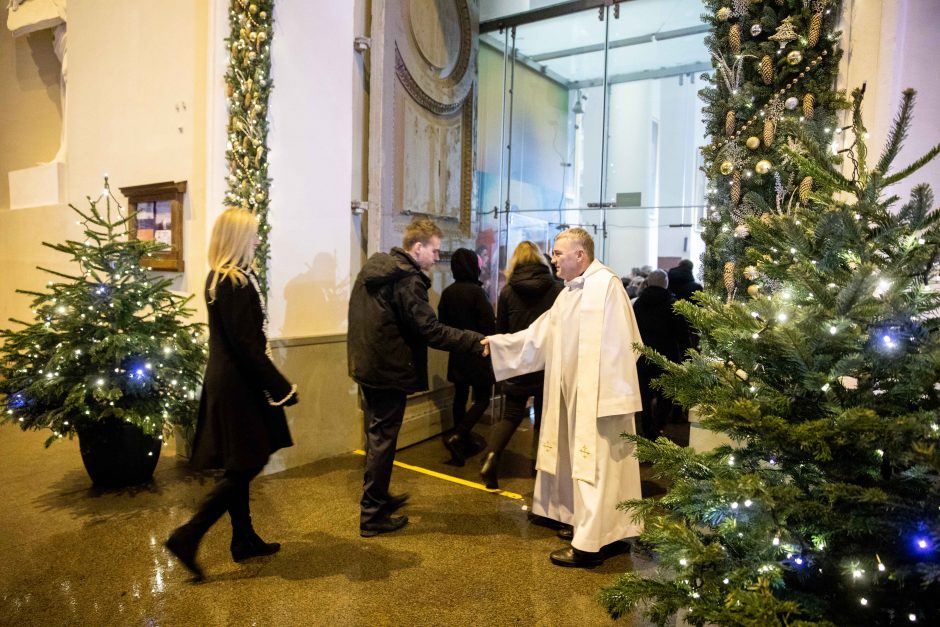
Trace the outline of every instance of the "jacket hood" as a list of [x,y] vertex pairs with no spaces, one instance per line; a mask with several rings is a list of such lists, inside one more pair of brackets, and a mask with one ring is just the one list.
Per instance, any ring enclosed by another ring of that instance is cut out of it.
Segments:
[[640,293],[635,304],[640,306],[647,305],[657,305],[665,302],[670,303],[675,301],[674,295],[666,288],[658,286],[646,286]]
[[543,294],[549,290],[555,283],[550,269],[542,264],[534,263],[520,265],[515,267],[509,279],[508,284],[518,293],[522,296],[529,297],[534,297]]
[[469,282],[480,283],[479,278],[481,271],[478,255],[474,251],[464,248],[459,248],[453,252],[451,259],[451,267],[454,280],[460,282]]
[[694,282],[694,278],[692,269],[682,266],[678,266],[668,270],[668,279],[670,287],[675,288],[688,283]]
[[360,273],[360,278],[367,287],[376,287],[384,284],[393,283],[407,276],[416,274],[422,277],[429,286],[430,282],[407,252],[400,248],[392,248],[391,253],[377,253],[370,257],[364,265]]

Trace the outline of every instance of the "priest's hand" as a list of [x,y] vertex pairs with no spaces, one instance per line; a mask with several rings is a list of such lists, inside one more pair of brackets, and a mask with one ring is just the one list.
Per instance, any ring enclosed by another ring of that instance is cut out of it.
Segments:
[[489,339],[484,337],[481,341],[481,343],[483,346],[483,353],[482,353],[484,357],[488,356],[490,354],[489,343]]

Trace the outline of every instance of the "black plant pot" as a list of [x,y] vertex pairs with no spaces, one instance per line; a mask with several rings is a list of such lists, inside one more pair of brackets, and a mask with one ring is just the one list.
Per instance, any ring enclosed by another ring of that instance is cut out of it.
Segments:
[[151,479],[159,458],[162,442],[157,437],[145,434],[138,426],[120,420],[108,419],[97,423],[86,425],[78,430],[79,442],[82,459],[86,469],[95,486],[105,488],[117,488],[145,483]]

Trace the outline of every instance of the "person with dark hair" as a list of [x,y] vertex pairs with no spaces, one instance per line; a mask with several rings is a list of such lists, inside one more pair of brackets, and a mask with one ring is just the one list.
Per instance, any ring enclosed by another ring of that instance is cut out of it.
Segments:
[[[633,304],[633,310],[644,345],[652,348],[673,362],[681,362],[690,345],[688,325],[684,317],[674,311],[675,296],[667,289],[669,284],[667,273],[659,268],[650,272],[646,280],[646,286]],[[651,382],[663,373],[662,369],[642,356],[636,365],[643,407],[641,424],[644,437],[653,440],[660,435],[674,409],[672,402],[659,390],[652,388]]]
[[229,208],[222,213],[214,225],[208,251],[210,270],[205,289],[209,328],[209,353],[190,464],[196,468],[224,468],[224,475],[189,521],[175,530],[164,545],[200,581],[204,573],[196,561],[197,550],[204,535],[217,520],[228,511],[232,525],[231,556],[237,562],[278,552],[281,544],[264,542],[254,530],[249,509],[249,484],[261,471],[274,451],[293,445],[283,408],[297,403],[297,389],[278,370],[271,360],[266,335],[267,318],[264,298],[253,270],[258,227],[257,216],[243,209]]
[[408,494],[390,495],[389,488],[398,436],[402,424],[408,394],[428,390],[427,347],[450,351],[483,352],[480,333],[452,328],[439,322],[429,302],[428,291],[432,281],[423,273],[430,270],[439,259],[442,230],[430,219],[416,219],[405,229],[402,248],[393,248],[390,253],[376,253],[365,262],[354,283],[349,301],[347,351],[349,374],[359,384],[364,417],[366,455],[363,492],[360,504],[360,536],[367,537],[395,531],[408,524],[407,516],[392,516],[408,499]]
[[675,296],[677,300],[689,300],[694,293],[703,290],[702,285],[695,281],[693,273],[693,262],[687,259],[683,259],[676,266],[668,271],[668,279],[669,289]]
[[[526,328],[551,307],[563,286],[554,280],[541,252],[536,244],[530,241],[523,241],[516,248],[506,270],[508,283],[501,291],[498,299],[496,333],[512,333]],[[502,417],[492,430],[485,450],[480,473],[487,488],[493,489],[498,488],[498,475],[499,459],[515,431],[525,416],[528,398],[533,397],[536,422],[541,420],[544,379],[544,371],[539,371],[511,378],[501,384],[505,397]]]
[[[473,442],[470,434],[489,405],[493,387],[493,375],[489,360],[480,354],[451,352],[449,356],[447,378],[454,384],[453,417],[455,428],[452,434],[444,437],[443,442],[452,457],[452,464],[463,466],[466,458],[472,454]],[[455,282],[443,290],[438,308],[438,316],[441,323],[455,328],[475,331],[484,335],[492,334],[495,330],[494,311],[484,292],[480,278],[481,269],[478,256],[474,251],[464,248],[458,248],[451,257],[451,268]],[[466,404],[472,388],[472,403],[468,411]]]

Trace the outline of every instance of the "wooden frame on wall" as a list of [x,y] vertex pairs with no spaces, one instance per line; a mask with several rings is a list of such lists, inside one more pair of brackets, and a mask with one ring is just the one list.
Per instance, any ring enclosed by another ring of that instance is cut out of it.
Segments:
[[128,233],[130,237],[143,240],[156,240],[167,244],[169,248],[151,255],[143,260],[141,264],[156,270],[161,270],[182,272],[184,268],[183,251],[183,199],[187,183],[183,182],[165,182],[120,188],[120,192],[127,198],[130,218]]

